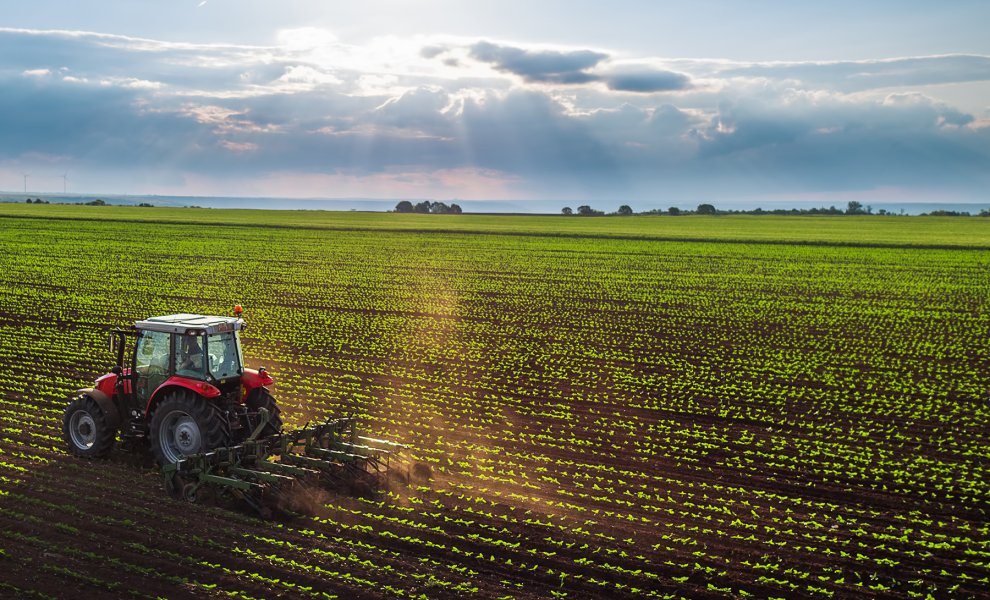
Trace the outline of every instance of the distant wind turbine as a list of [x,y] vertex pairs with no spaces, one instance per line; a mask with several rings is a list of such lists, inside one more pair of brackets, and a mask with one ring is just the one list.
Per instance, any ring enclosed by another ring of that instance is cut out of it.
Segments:
[[63,179],[63,193],[67,193],[67,172],[61,176]]
[[24,180],[24,191],[25,195],[27,193],[28,185],[28,180],[29,176],[28,172],[23,174]]

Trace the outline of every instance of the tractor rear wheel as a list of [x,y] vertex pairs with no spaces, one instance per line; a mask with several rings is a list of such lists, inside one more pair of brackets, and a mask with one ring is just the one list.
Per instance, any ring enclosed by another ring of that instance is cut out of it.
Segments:
[[225,445],[226,441],[223,424],[216,408],[201,397],[187,390],[170,391],[156,408],[151,420],[150,433],[152,450],[161,465],[172,464],[188,456],[205,452]]
[[103,410],[96,401],[87,395],[80,395],[72,400],[65,409],[63,417],[63,435],[68,447],[69,452],[77,456],[88,458],[97,458],[106,456],[112,448],[116,435],[116,430],[110,426],[108,419]]
[[[280,410],[275,399],[269,391],[269,390],[263,387],[259,387],[249,393],[245,403],[250,410],[256,412],[261,408],[265,408],[269,414],[269,421],[262,430],[258,438],[263,439],[275,435],[281,432],[283,423],[280,415]],[[253,432],[247,432],[248,435]]]

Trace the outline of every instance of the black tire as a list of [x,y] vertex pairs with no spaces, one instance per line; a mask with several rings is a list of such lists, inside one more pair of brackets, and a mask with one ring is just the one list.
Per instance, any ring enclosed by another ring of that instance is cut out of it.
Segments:
[[183,457],[206,452],[219,447],[225,446],[227,442],[221,417],[214,406],[201,397],[188,390],[170,390],[156,408],[152,417],[150,428],[151,447],[157,461],[162,465],[175,463]]
[[[283,424],[280,414],[280,409],[277,404],[275,399],[267,388],[261,387],[253,390],[249,393],[245,403],[250,412],[256,412],[261,408],[265,408],[269,413],[269,421],[262,430],[259,439],[266,438],[281,433]],[[249,436],[254,430],[245,433]],[[255,418],[254,423],[260,422]]]
[[88,395],[80,395],[72,400],[65,409],[63,417],[63,436],[69,452],[74,455],[87,458],[99,458],[107,456],[113,447],[117,432],[110,425],[106,415],[98,403]]

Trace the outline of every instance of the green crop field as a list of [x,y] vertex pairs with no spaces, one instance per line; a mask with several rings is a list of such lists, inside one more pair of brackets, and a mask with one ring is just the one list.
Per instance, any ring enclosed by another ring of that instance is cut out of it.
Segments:
[[[0,204],[0,544],[0,594],[24,596],[203,597],[506,598],[975,597],[990,590],[990,219],[908,217],[551,217],[244,211]],[[245,307],[247,365],[268,367],[286,424],[296,426],[331,415],[357,415],[364,433],[405,443],[406,475],[376,500],[328,494],[303,515],[269,522],[219,507],[178,502],[165,495],[157,469],[119,451],[103,462],[71,458],[61,447],[61,416],[67,397],[113,366],[106,333],[148,316],[181,312],[227,314],[236,302]]]

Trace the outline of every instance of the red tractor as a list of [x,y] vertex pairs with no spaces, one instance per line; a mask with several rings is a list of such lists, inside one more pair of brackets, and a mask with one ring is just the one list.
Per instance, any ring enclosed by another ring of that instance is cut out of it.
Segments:
[[110,452],[118,435],[123,443],[141,446],[146,440],[159,464],[165,465],[221,447],[236,445],[243,441],[257,428],[262,418],[261,408],[267,412],[261,438],[281,433],[279,409],[268,388],[274,381],[264,368],[257,370],[244,368],[240,339],[245,323],[237,306],[234,317],[176,314],[137,321],[132,328],[115,330],[110,335],[110,346],[118,360],[111,372],[97,379],[94,387],[79,390],[65,409],[63,420],[64,437],[70,452],[81,457],[102,457]]
[[329,417],[325,422],[288,432],[282,430],[280,411],[268,388],[274,381],[264,369],[245,369],[239,336],[245,325],[238,305],[234,317],[176,314],[137,321],[132,328],[111,331],[109,345],[117,360],[111,372],[97,379],[94,387],[76,391],[63,415],[63,433],[70,454],[94,459],[108,455],[119,436],[122,445],[140,448],[149,446],[162,468],[166,490],[175,497],[193,501],[218,496],[238,500],[268,517],[282,494],[297,485],[318,485],[368,494],[379,490],[387,477],[391,457],[405,447],[399,443],[356,435],[353,417]]

